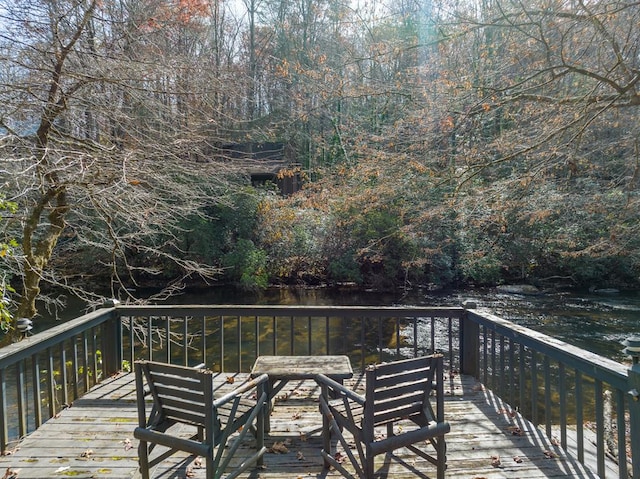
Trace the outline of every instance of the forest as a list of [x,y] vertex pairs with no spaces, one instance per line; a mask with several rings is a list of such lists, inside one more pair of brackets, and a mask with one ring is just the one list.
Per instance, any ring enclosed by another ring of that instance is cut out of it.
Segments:
[[[94,303],[111,296],[124,301],[151,301],[195,284],[232,284],[251,291],[276,284],[317,285],[347,284],[378,289],[523,283],[546,287],[637,289],[640,271],[640,2],[625,0],[177,0],[0,0],[0,324],[7,330],[16,318],[36,316],[38,300],[57,301],[69,293]],[[287,161],[277,178],[300,177],[304,187],[284,196],[273,182],[252,186],[246,164],[225,155],[225,144],[283,143]],[[150,299],[137,296],[146,286],[161,292]]]

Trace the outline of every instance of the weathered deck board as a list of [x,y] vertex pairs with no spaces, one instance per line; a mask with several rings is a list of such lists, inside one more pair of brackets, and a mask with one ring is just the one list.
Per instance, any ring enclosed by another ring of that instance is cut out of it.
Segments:
[[[136,423],[133,374],[123,374],[105,382],[22,441],[13,454],[0,457],[0,474],[8,468],[19,469],[18,479],[63,477],[124,479],[137,477],[137,443],[131,434]],[[537,429],[517,415],[511,416],[501,401],[467,377],[449,378],[446,416],[451,425],[451,433],[447,434],[448,460],[447,478],[545,478],[564,477],[589,478],[597,476],[565,456]],[[267,446],[277,451],[284,444],[288,453],[271,452],[265,456],[265,467],[245,476],[265,479],[326,478],[341,477],[334,471],[323,471],[320,452],[322,441],[320,436],[321,420],[317,400],[319,389],[313,381],[291,381],[278,397],[272,418],[272,429],[267,439]],[[398,479],[420,477],[435,478],[435,467],[400,449],[392,456],[380,456],[376,465],[377,475]],[[155,478],[186,478],[186,467],[193,466],[193,458],[182,455],[170,458],[154,473]],[[358,375],[345,383],[352,387],[363,387],[363,378]],[[204,470],[195,468],[191,477],[204,477]],[[232,387],[225,382],[228,375],[220,374],[221,387]],[[500,456],[500,465],[492,465],[492,456]],[[237,375],[236,386],[243,376]]]

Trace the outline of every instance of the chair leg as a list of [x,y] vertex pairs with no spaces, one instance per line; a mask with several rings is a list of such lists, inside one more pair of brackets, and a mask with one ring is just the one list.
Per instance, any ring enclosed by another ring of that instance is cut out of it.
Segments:
[[372,453],[367,453],[365,460],[364,469],[365,478],[368,479],[373,479],[374,475],[374,461],[375,457]]
[[142,477],[142,479],[150,479],[150,471],[148,453],[148,445],[146,441],[140,441],[138,446],[139,466]]
[[437,438],[437,473],[437,479],[445,479],[445,473],[447,465],[446,462],[446,444],[444,436],[442,436]]
[[[322,431],[323,445],[323,449],[327,454],[331,455],[331,432],[330,423],[329,419],[326,414],[322,414]],[[324,463],[324,468],[329,469],[330,465],[325,458]]]

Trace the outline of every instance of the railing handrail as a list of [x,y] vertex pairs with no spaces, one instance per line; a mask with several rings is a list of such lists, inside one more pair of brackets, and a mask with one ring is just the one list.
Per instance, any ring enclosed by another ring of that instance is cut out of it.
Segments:
[[0,348],[0,370],[4,369],[31,356],[35,353],[42,351],[63,341],[108,321],[114,318],[116,313],[115,307],[109,308],[102,308],[56,326],[34,335],[26,337],[20,341]]
[[120,316],[137,315],[153,315],[154,311],[158,315],[169,313],[176,316],[195,316],[244,314],[252,316],[322,316],[361,317],[365,312],[368,317],[401,317],[430,316],[434,315],[441,316],[445,313],[449,317],[461,318],[464,314],[464,308],[458,307],[380,306],[373,307],[369,306],[327,306],[305,305],[206,305],[191,304],[187,305],[119,305],[115,308]]
[[468,310],[468,319],[492,330],[509,339],[513,339],[519,343],[577,370],[611,385],[613,387],[620,390],[626,390],[628,383],[628,367],[615,361],[569,344],[563,341],[506,320],[486,311]]

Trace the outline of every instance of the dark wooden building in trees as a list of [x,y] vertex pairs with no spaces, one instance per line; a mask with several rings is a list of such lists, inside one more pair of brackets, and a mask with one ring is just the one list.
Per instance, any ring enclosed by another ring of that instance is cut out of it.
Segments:
[[276,184],[281,193],[286,196],[292,194],[301,189],[302,183],[302,172],[299,164],[294,161],[292,151],[284,143],[274,142],[266,142],[262,143],[230,143],[222,146],[221,153],[226,160],[231,161],[249,174],[253,186],[260,186],[269,183]]

